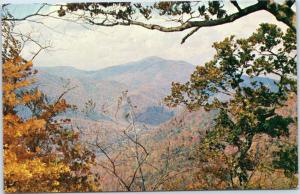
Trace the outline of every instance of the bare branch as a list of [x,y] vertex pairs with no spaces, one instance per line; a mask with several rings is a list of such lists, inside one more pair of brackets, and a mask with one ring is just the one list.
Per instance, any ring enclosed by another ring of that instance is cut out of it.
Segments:
[[112,167],[112,169],[98,163],[98,165],[99,165],[107,170],[113,174],[118,180],[126,189],[128,191],[130,191],[130,187],[126,184],[125,180],[122,179],[118,174],[116,170],[116,166],[115,162],[109,155],[105,150],[98,142],[98,135],[96,141],[96,143],[95,144],[89,143],[88,144],[95,146],[100,149],[102,153],[103,153],[110,163]]
[[241,11],[242,10],[236,0],[231,0],[230,2],[239,10],[237,11]]
[[73,86],[75,87],[72,87],[66,90],[60,95],[56,101],[55,105],[56,104],[63,98],[64,94],[65,95],[72,90],[76,88],[77,88],[77,86]]
[[[42,4],[37,11],[22,18],[7,17],[3,17],[2,20],[5,21],[23,21],[35,16],[49,16],[49,14],[42,14],[40,13],[42,9],[46,6],[46,4]],[[7,14],[10,16],[11,16],[11,14]]]
[[186,40],[192,35],[200,29],[200,27],[197,27],[194,29],[185,36],[184,37],[181,42],[181,44],[185,43]]
[[146,155],[150,155],[149,154],[144,146],[139,142],[135,140],[127,134],[125,130],[122,132],[127,136],[125,137],[129,137],[127,138],[135,144],[139,145],[143,150],[146,154]]

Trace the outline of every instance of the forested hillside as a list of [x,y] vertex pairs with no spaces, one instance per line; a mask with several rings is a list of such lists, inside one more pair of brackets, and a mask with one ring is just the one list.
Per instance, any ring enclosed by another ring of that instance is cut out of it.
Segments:
[[[65,97],[70,103],[78,105],[79,110],[84,108],[85,103],[91,100],[95,103],[95,112],[94,119],[108,119],[103,112],[107,111],[111,112],[116,111],[119,97],[121,96],[123,91],[127,91],[133,103],[136,107],[138,116],[138,121],[152,125],[158,125],[170,119],[176,110],[171,110],[163,104],[163,99],[169,92],[172,81],[176,81],[183,82],[187,81],[195,66],[183,61],[177,61],[167,60],[157,57],[150,57],[139,61],[114,67],[96,71],[88,71],[80,70],[70,67],[42,67],[38,68],[37,82],[34,84],[51,97],[56,98],[66,87],[73,88]],[[127,107],[123,106],[120,111],[124,112]]]

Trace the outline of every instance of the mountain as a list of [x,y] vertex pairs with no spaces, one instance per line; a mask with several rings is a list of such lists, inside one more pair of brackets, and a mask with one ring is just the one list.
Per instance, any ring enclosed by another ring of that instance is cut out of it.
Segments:
[[[123,91],[128,91],[128,95],[136,112],[138,122],[155,126],[164,123],[173,117],[179,109],[170,109],[161,103],[164,97],[170,94],[171,82],[179,82],[183,83],[187,81],[194,70],[195,66],[183,61],[168,60],[157,57],[149,57],[144,59],[137,61],[94,71],[90,71],[80,70],[73,67],[62,66],[52,67],[38,67],[37,81],[36,84],[42,91],[52,98],[56,98],[68,88],[75,87],[64,96],[69,103],[77,105],[79,109],[79,113],[67,115],[88,119],[80,111],[85,107],[85,103],[91,99],[96,103],[95,112],[97,114],[90,116],[95,120],[109,120],[117,111],[122,119],[129,109],[128,105],[122,104],[118,106],[118,101]],[[261,77],[250,78],[246,76],[241,76],[244,79],[243,86],[250,86],[251,81],[255,81],[263,83],[272,90],[278,89],[271,78]],[[221,93],[214,96],[223,99],[229,99]]]
[[[67,93],[65,97],[69,103],[77,105],[79,109],[82,109],[87,101],[91,99],[96,103],[96,111],[101,113],[104,109],[112,115],[117,109],[118,100],[123,91],[128,91],[128,95],[136,109],[139,122],[152,125],[157,125],[164,122],[169,119],[174,115],[174,110],[169,110],[167,107],[161,106],[161,102],[164,97],[169,94],[172,81],[181,82],[186,82],[189,78],[190,74],[194,71],[195,66],[183,61],[168,60],[157,57],[149,57],[138,61],[94,71],[86,71],[77,69],[73,67],[62,66],[54,67],[37,67],[38,72],[36,85],[49,96],[55,98],[59,96],[66,88],[75,87],[74,89]],[[122,106],[121,112],[126,111],[126,106]],[[102,116],[97,116],[97,118],[102,118]]]
[[143,112],[138,114],[137,117],[137,121],[143,123],[153,125],[158,125],[167,121],[175,115],[173,111],[169,111],[165,108],[162,106],[152,106],[154,107],[149,107]]
[[278,89],[278,88],[275,83],[277,82],[277,80],[271,79],[267,77],[255,77],[251,78],[245,75],[242,76],[243,81],[241,85],[244,87],[247,86],[251,86],[251,82],[257,82],[257,84],[261,82],[262,83],[268,88],[272,91],[277,91]]

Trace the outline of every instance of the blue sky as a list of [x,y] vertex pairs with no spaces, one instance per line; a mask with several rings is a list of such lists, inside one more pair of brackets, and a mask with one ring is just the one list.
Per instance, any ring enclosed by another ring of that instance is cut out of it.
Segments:
[[[8,9],[9,11],[14,17],[19,18],[25,17],[27,15],[34,13],[40,8],[41,4],[35,3],[37,4],[19,4],[8,6]],[[46,7],[45,9],[47,9]]]

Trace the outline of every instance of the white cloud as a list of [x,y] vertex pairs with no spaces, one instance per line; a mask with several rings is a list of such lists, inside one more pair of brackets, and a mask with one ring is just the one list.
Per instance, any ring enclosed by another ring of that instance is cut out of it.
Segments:
[[[278,24],[284,28],[286,28],[283,24],[278,22],[272,15],[264,11],[260,11],[247,16],[232,23],[220,26],[201,29],[187,40],[183,45],[179,44],[181,40],[189,31],[170,33],[166,33],[155,31],[147,30],[141,27],[133,26],[122,26],[110,27],[88,26],[93,30],[89,30],[79,25],[59,20],[46,18],[40,19],[47,27],[40,24],[29,22],[24,22],[17,26],[21,32],[35,31],[35,36],[39,38],[41,42],[51,40],[53,47],[51,51],[46,51],[37,56],[34,62],[36,66],[73,66],[80,69],[94,70],[138,60],[150,56],[157,56],[169,59],[184,60],[195,65],[202,64],[210,59],[214,55],[214,51],[211,45],[216,41],[220,41],[227,36],[234,34],[240,37],[246,37],[253,33],[260,23],[267,22]],[[33,48],[27,48],[28,52]]]

